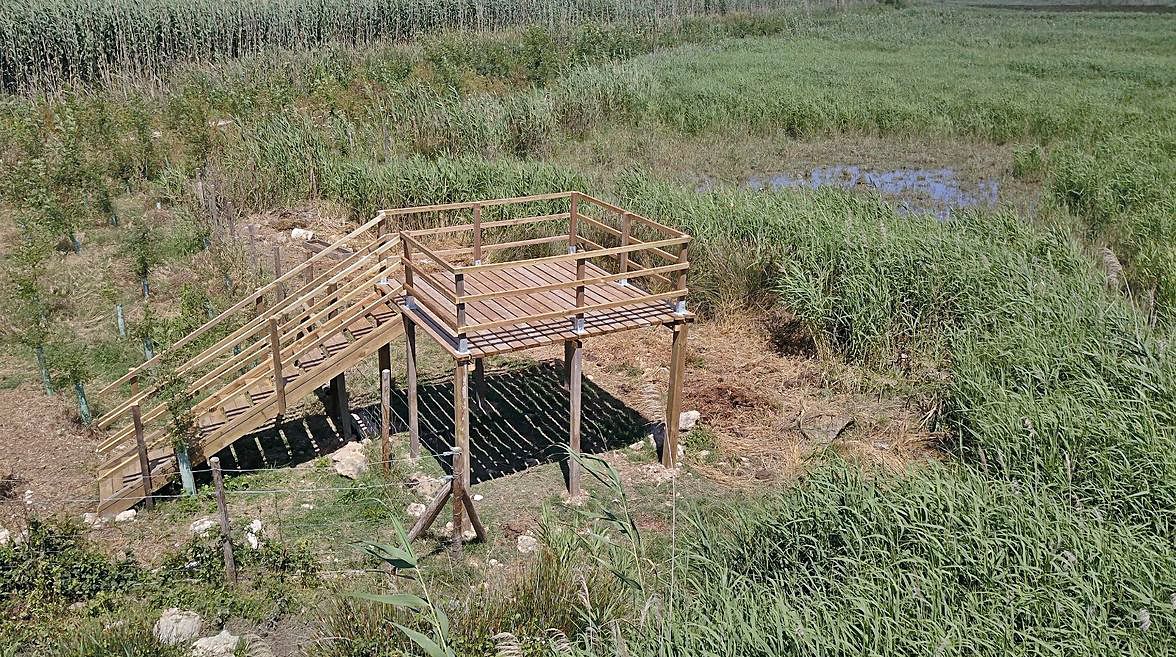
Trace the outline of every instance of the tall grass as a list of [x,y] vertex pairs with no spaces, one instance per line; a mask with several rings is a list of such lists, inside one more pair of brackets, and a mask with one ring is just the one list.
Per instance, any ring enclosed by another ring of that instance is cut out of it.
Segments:
[[382,40],[401,40],[444,28],[492,31],[523,24],[572,25],[586,21],[625,22],[651,31],[690,16],[782,9],[797,4],[783,0],[659,0],[637,3],[619,0],[475,0],[451,3],[441,0],[263,0],[248,2],[241,0],[17,0],[9,4],[0,25],[0,88],[10,90],[22,87],[108,81],[123,76],[156,77],[177,61],[206,61],[272,48],[305,49],[331,42],[360,45]]
[[[1176,534],[1176,362],[1170,342],[1156,338],[1130,303],[1105,288],[1101,275],[1063,230],[1045,231],[1011,215],[967,214],[947,226],[928,218],[899,217],[886,205],[836,194],[768,195],[732,190],[703,194],[631,173],[621,179],[619,192],[626,204],[655,218],[677,222],[697,237],[692,285],[707,301],[773,292],[778,302],[797,315],[827,352],[913,378],[946,402],[940,421],[954,436],[950,446],[966,463],[989,474],[1047,490],[1077,505],[1170,539]],[[721,263],[733,263],[745,276],[733,279]]]

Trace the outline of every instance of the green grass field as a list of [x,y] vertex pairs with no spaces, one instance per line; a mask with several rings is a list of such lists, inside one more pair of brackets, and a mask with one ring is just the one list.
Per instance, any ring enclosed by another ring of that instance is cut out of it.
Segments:
[[[935,410],[925,421],[941,438],[942,461],[881,473],[827,453],[794,485],[762,500],[687,499],[673,538],[654,531],[637,542],[604,516],[597,543],[552,528],[549,551],[512,586],[480,593],[459,586],[451,593],[452,643],[464,654],[506,654],[504,631],[537,655],[553,650],[546,628],[557,627],[584,654],[859,655],[1167,655],[1176,650],[1176,358],[1171,341],[1176,301],[1176,14],[1043,12],[921,5],[691,19],[670,30],[640,30],[591,22],[490,33],[452,32],[403,43],[257,52],[238,59],[182,65],[156,77],[49,95],[9,95],[0,107],[0,123],[10,138],[0,156],[6,234],[7,350],[33,367],[34,348],[43,347],[60,382],[99,382],[135,363],[137,346],[87,329],[87,302],[126,303],[136,332],[164,345],[211,305],[225,305],[235,288],[221,283],[241,254],[202,249],[208,214],[191,192],[198,174],[242,212],[308,205],[353,221],[380,207],[584,188],[692,232],[692,304],[703,310],[760,312],[766,305],[794,316],[827,362],[860,367]],[[1007,173],[1040,188],[1033,210],[971,210],[946,221],[900,214],[879,198],[833,190],[760,192],[725,183],[701,192],[689,181],[709,142],[834,145],[864,136],[885,140],[931,139],[949,149],[1008,147]],[[330,617],[322,633],[351,638],[317,644],[315,654],[343,657],[395,654],[408,645],[371,610],[346,608]],[[226,262],[183,293],[142,303],[139,279],[164,280],[170,266],[208,265],[210,252]],[[62,287],[70,266],[96,252],[105,264],[94,280]],[[60,254],[54,245],[72,235],[81,239],[80,254]],[[157,200],[166,209],[134,229],[133,219]],[[20,555],[0,547],[0,581]],[[1108,252],[1123,270],[1108,284]]]

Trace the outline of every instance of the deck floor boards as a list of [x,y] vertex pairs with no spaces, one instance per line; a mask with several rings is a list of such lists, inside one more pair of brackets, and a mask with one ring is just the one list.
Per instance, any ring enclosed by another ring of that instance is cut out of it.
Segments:
[[[440,313],[421,302],[407,312],[412,317],[453,356],[477,358],[623,330],[679,322],[693,317],[674,314],[673,304],[667,300],[643,301],[648,292],[634,285],[623,285],[616,281],[585,285],[585,305],[632,301],[631,305],[585,313],[585,332],[579,336],[573,331],[573,318],[576,308],[575,288],[540,291],[466,303],[466,324],[517,320],[516,324],[468,333],[469,354],[460,354],[456,340],[442,325],[456,323],[456,309],[446,296],[427,280],[418,279],[415,283],[417,293],[425,296]],[[574,261],[523,265],[487,271],[474,271],[466,274],[464,280],[466,295],[476,295],[510,291],[551,284],[569,283],[576,280],[576,266]],[[434,281],[454,291],[454,275],[443,271],[431,272]],[[585,278],[606,277],[610,272],[588,261],[585,265]],[[567,317],[527,322],[526,317],[564,311]]]

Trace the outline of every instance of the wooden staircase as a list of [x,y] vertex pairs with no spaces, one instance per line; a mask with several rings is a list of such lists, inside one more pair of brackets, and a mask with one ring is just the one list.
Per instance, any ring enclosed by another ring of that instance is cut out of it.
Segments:
[[[384,216],[379,216],[241,301],[161,353],[107,386],[98,395],[119,400],[97,422],[98,428],[110,431],[97,450],[104,460],[97,473],[100,493],[99,514],[108,516],[130,508],[166,484],[178,468],[174,444],[177,428],[188,426],[187,451],[194,467],[247,434],[279,423],[286,409],[404,333],[398,302],[401,295],[400,236],[384,232]],[[142,450],[146,449],[149,477],[144,477]]]

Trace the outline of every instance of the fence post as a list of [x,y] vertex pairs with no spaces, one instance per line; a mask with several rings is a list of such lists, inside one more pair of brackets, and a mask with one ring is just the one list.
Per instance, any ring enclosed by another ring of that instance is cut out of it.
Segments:
[[226,582],[233,583],[237,582],[237,574],[230,533],[230,526],[224,490],[223,475],[221,470],[219,457],[214,456],[209,459],[213,477],[220,524],[221,536],[226,578]]
[[79,409],[80,418],[83,424],[89,426],[93,420],[89,403],[85,393],[84,385],[79,381],[74,383]]
[[469,352],[469,347],[465,327],[467,323],[467,318],[466,303],[464,302],[465,292],[464,274],[459,271],[454,277],[455,295],[458,300],[456,304],[456,329],[458,336],[458,343],[457,348],[458,352],[464,354]]
[[142,421],[140,405],[136,403],[131,409],[138,454],[141,470],[141,477],[143,485],[144,506],[149,509],[153,507],[153,490],[149,455],[145,440],[144,429]]
[[127,334],[126,329],[126,325],[123,306],[122,304],[116,304],[116,308],[115,310],[118,333],[120,338],[125,338]]
[[391,449],[390,444],[390,398],[391,378],[390,369],[381,369],[381,399],[380,416],[381,438],[381,452],[384,472],[386,476],[390,474]]

